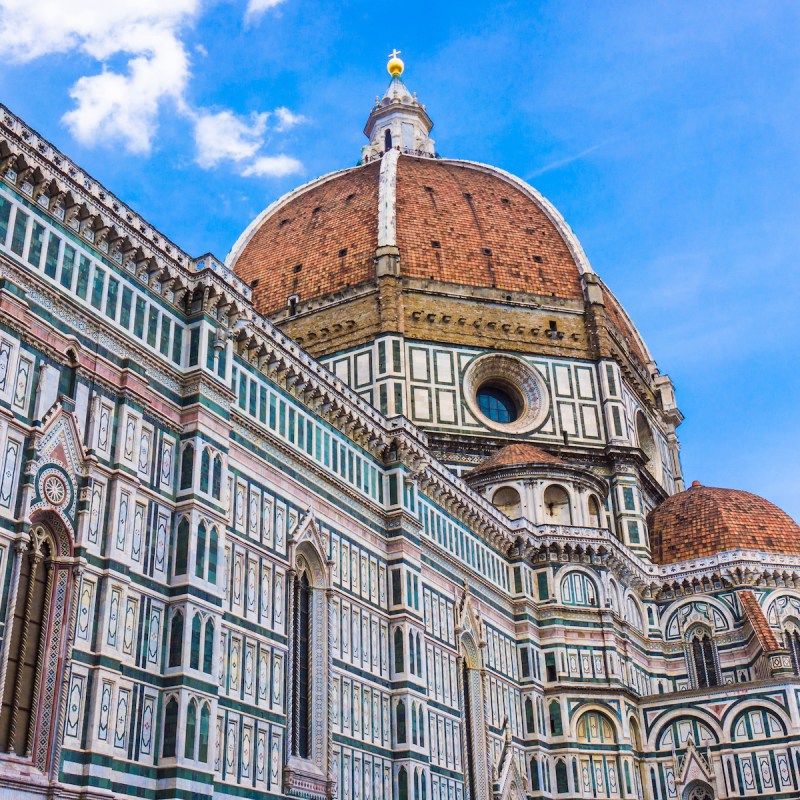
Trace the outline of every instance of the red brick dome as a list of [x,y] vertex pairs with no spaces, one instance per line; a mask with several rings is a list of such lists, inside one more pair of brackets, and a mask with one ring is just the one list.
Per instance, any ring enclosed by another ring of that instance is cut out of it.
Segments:
[[465,474],[471,476],[507,467],[526,465],[550,465],[565,466],[566,462],[559,457],[533,445],[522,442],[515,442],[502,448],[485,459],[475,467]]
[[648,515],[652,560],[664,564],[713,555],[721,552],[743,549],[791,555],[800,555],[800,526],[781,509],[760,496],[744,491],[702,486],[696,482],[689,489],[669,497]]
[[[323,177],[288,194],[266,209],[246,230],[232,250],[227,262],[243,280],[252,285],[254,305],[264,315],[286,308],[289,296],[297,295],[300,303],[370,281],[375,277],[375,251],[381,244],[381,212],[391,218],[393,244],[398,247],[402,277],[572,299],[583,299],[580,274],[591,270],[578,242],[557,211],[531,187],[499,170],[470,162],[397,155],[396,166],[387,167],[384,159]],[[391,189],[387,190],[385,173],[392,170]]]

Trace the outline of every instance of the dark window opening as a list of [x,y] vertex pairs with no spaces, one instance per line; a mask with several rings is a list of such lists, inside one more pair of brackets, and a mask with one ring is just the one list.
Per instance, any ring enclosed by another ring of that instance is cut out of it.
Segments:
[[516,404],[508,393],[494,386],[482,386],[477,393],[478,405],[482,414],[494,422],[502,424],[510,424],[519,417]]
[[311,635],[311,588],[306,574],[301,577],[299,588],[298,617],[297,681],[298,693],[297,703],[298,725],[298,755],[303,758],[309,758],[311,749],[310,737],[311,733],[311,686],[310,673]]

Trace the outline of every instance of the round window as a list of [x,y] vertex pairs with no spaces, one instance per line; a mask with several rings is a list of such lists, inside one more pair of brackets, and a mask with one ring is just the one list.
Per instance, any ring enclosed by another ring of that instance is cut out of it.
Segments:
[[484,384],[477,391],[478,406],[483,415],[494,422],[502,424],[509,424],[515,421],[519,416],[517,406],[509,393],[498,387]]
[[522,433],[534,430],[544,422],[549,412],[549,399],[546,385],[536,368],[519,358],[502,354],[488,354],[474,360],[464,373],[464,397],[470,410],[477,421],[492,429],[506,433]]

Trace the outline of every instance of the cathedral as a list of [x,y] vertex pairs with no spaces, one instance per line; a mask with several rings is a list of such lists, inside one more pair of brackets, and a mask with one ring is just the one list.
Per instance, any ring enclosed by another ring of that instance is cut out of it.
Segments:
[[677,430],[682,420],[670,379],[658,367],[631,319],[591,265],[565,219],[535,188],[498,168],[438,155],[428,111],[402,80],[403,62],[393,53],[388,88],[369,110],[359,164],[302,185],[265,209],[241,235],[226,258],[190,256],[5,107],[0,111],[0,798],[139,799],[498,800],[798,798],[800,790],[800,526],[770,501],[744,491],[683,484]]

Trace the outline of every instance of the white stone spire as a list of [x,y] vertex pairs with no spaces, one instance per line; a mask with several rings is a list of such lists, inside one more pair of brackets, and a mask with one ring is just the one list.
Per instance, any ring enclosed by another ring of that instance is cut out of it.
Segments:
[[392,79],[382,99],[378,97],[366,123],[364,131],[370,143],[362,148],[362,161],[368,161],[380,156],[389,149],[398,149],[402,152],[419,155],[433,156],[435,152],[433,140],[429,136],[433,123],[425,110],[425,106],[418,101],[415,94],[411,94],[400,78],[404,67],[402,60],[398,57],[399,51],[395,50],[391,55],[387,67]]

